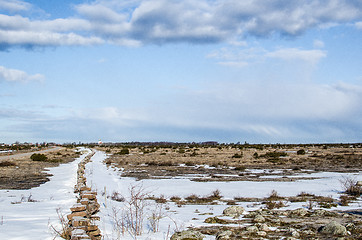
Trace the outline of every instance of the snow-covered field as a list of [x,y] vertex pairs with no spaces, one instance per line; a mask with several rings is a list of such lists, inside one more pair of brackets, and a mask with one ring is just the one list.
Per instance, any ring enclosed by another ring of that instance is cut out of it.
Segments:
[[15,240],[53,239],[56,234],[51,230],[52,226],[59,229],[60,225],[58,215],[56,209],[58,209],[65,214],[70,214],[70,208],[76,201],[76,196],[73,191],[76,180],[77,165],[87,154],[87,152],[76,160],[70,163],[60,165],[58,167],[49,169],[49,173],[53,175],[50,180],[38,187],[28,190],[0,190],[0,239],[8,240],[12,239]]
[[[92,161],[86,165],[87,185],[98,192],[98,198],[101,208],[98,214],[101,219],[98,224],[105,239],[135,239],[127,232],[121,233],[120,229],[115,228],[117,220],[121,219],[122,211],[127,211],[123,202],[116,202],[109,197],[116,191],[127,199],[130,186],[142,187],[144,191],[156,196],[164,196],[168,198],[175,196],[184,197],[194,194],[202,196],[208,195],[218,188],[224,199],[232,199],[236,197],[267,197],[274,189],[280,196],[294,196],[302,192],[325,196],[339,197],[341,190],[340,179],[346,175],[362,181],[362,173],[344,173],[324,172],[308,174],[303,174],[307,177],[315,177],[319,179],[311,180],[302,180],[294,182],[254,182],[250,181],[228,182],[192,182],[189,177],[165,179],[150,179],[138,181],[132,178],[121,178],[119,169],[105,166],[102,161],[107,157],[105,153],[99,151],[92,157]],[[30,190],[0,190],[0,239],[51,239],[54,235],[50,228],[51,226],[60,227],[56,209],[60,208],[64,214],[69,213],[69,209],[76,201],[76,195],[72,192],[76,179],[77,164],[86,155],[82,155],[78,160],[68,164],[64,164],[49,170],[54,175],[49,182]],[[162,216],[160,220],[160,228],[158,232],[152,233],[149,221],[151,213],[155,213],[158,207],[154,201],[146,201],[143,234],[136,239],[168,239],[175,230],[181,230],[189,226],[200,226],[209,215],[199,215],[205,213],[219,216],[226,207],[225,202],[218,205],[185,205],[179,207],[169,202],[163,205]],[[338,209],[343,210],[361,208],[362,201],[354,203],[347,207],[337,206]],[[248,211],[258,209],[261,205],[253,205],[249,202],[239,203]],[[290,203],[286,209],[302,207],[307,203]],[[29,195],[35,202],[27,202]],[[209,236],[205,239],[215,239]],[[21,201],[23,195],[23,202],[17,203]]]

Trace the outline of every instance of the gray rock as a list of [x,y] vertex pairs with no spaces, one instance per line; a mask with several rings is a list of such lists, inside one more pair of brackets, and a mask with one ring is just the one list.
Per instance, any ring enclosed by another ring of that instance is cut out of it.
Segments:
[[170,240],[202,240],[205,236],[199,232],[198,231],[190,230],[183,230],[185,231],[175,233],[171,236]]
[[216,238],[214,239],[219,240],[227,240],[231,239],[231,237],[233,233],[232,231],[228,230],[226,231],[225,231],[217,233]]
[[293,228],[288,228],[288,230],[287,230],[289,235],[296,238],[299,238],[300,236],[299,232],[295,229]]
[[254,226],[250,226],[245,229],[249,232],[258,232],[259,231],[258,227]]
[[258,231],[257,234],[259,236],[265,236],[268,234],[264,231]]
[[346,225],[345,226],[348,231],[354,231],[356,229],[356,225],[352,223],[349,223]]
[[244,208],[240,206],[231,206],[227,208],[223,211],[223,215],[236,218],[240,216],[244,211]]
[[267,224],[263,223],[262,224],[258,223],[256,225],[260,231],[262,231],[266,232],[270,231],[270,230]]
[[333,235],[343,235],[341,236],[347,235],[347,231],[346,227],[345,227],[338,223],[334,221],[332,221],[322,228],[321,228],[320,232],[324,234]]
[[265,222],[265,218],[261,215],[256,215],[253,220],[255,223],[261,223]]
[[314,231],[310,230],[304,230],[303,233],[305,235],[313,235],[316,233]]
[[299,216],[303,217],[304,216],[308,213],[308,212],[309,211],[304,208],[300,208],[290,211],[290,215]]

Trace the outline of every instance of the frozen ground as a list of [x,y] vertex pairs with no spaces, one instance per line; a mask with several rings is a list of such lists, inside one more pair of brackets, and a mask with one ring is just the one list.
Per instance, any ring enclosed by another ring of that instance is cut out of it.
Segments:
[[[238,182],[192,182],[189,178],[153,179],[138,181],[132,178],[121,178],[119,169],[106,166],[103,161],[107,156],[102,152],[96,152],[91,162],[86,165],[86,175],[88,185],[98,192],[98,201],[102,207],[98,214],[101,218],[98,224],[105,239],[135,239],[128,231],[122,233],[119,228],[115,228],[117,222],[126,211],[124,203],[115,201],[109,197],[116,191],[127,199],[130,186],[142,187],[144,191],[156,196],[163,195],[167,198],[174,196],[185,197],[192,194],[203,196],[208,194],[217,189],[222,193],[224,199],[232,199],[236,197],[267,197],[272,190],[276,190],[281,196],[295,196],[303,191],[309,193],[337,198],[341,190],[341,185],[339,181],[343,176],[350,176],[362,181],[362,173],[338,173],[324,172],[308,174],[303,174],[307,177],[318,177],[314,180],[302,180],[295,182],[254,182],[250,181]],[[76,201],[76,195],[72,192],[76,179],[77,164],[86,155],[82,155],[78,160],[49,170],[54,175],[49,182],[30,190],[0,190],[0,239],[53,239],[54,235],[49,226],[60,227],[56,209],[60,208],[63,214],[69,213],[69,209]],[[225,202],[218,205],[185,205],[179,207],[169,202],[163,205],[162,215],[159,232],[152,233],[148,218],[156,212],[157,206],[154,201],[148,201],[145,211],[143,235],[136,238],[142,240],[168,239],[175,230],[181,230],[189,226],[201,226],[207,217],[220,215],[226,207]],[[255,206],[247,202],[241,202],[241,206],[245,207],[246,211],[250,211],[260,208],[260,204]],[[361,208],[361,200],[346,207],[337,207],[342,210]],[[302,207],[307,203],[292,203],[286,209]],[[208,235],[206,239],[215,239]],[[211,215],[202,215],[204,212]]]
[[71,163],[63,164],[58,167],[49,169],[49,173],[53,175],[49,181],[36,188],[28,190],[0,190],[0,239],[7,240],[15,240],[54,239],[54,233],[51,229],[51,225],[59,229],[59,221],[56,209],[60,209],[65,214],[69,214],[70,208],[76,201],[76,196],[73,192],[76,179],[77,164],[87,155],[83,154],[81,157]]
[[[121,178],[119,169],[113,168],[108,168],[101,162],[107,157],[103,152],[97,152],[93,158],[93,161],[87,165],[86,173],[89,184],[99,193],[98,200],[101,204],[101,211],[99,214],[102,220],[99,224],[105,239],[135,239],[128,234],[123,235],[113,227],[115,224],[115,212],[117,212],[119,219],[125,209],[123,203],[113,201],[105,196],[111,196],[113,192],[117,192],[126,197],[129,191],[129,186],[141,186],[144,190],[152,195],[159,196],[163,195],[167,198],[174,196],[186,197],[192,194],[196,194],[201,196],[208,195],[217,188],[226,199],[232,199],[235,197],[266,197],[270,194],[272,190],[276,190],[281,196],[294,196],[304,191],[315,195],[330,196],[338,198],[342,189],[341,188],[340,180],[344,176],[349,176],[358,180],[362,180],[362,173],[346,173],[324,172],[300,175],[300,177],[308,177],[319,178],[314,180],[303,180],[295,182],[254,182],[250,181],[236,182],[198,182],[190,181],[190,177],[180,178],[180,177],[168,179],[149,179],[138,181],[132,178]],[[164,210],[163,217],[160,221],[160,231],[154,234],[147,225],[147,220],[155,210],[156,206],[153,200],[149,202],[146,208],[144,234],[136,239],[167,239],[174,231],[191,226],[199,226],[204,225],[203,221],[208,217],[215,215],[221,215],[226,206],[224,202],[219,205],[185,205],[178,207],[173,203],[167,203],[164,207],[169,210]],[[260,206],[254,206],[249,202],[243,202],[239,204],[249,211],[258,209]],[[338,209],[343,210],[361,208],[361,202],[356,202],[347,207],[343,207],[339,206]],[[290,203],[289,206],[282,209],[295,209],[307,204],[303,202],[301,203]],[[210,236],[205,239],[215,239]],[[207,213],[212,215],[201,215]]]

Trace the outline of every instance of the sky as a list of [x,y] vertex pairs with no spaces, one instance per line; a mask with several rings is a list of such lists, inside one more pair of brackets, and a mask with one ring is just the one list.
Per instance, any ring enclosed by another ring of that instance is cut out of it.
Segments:
[[362,0],[311,0],[301,1],[279,0],[122,0],[78,0],[48,1],[0,0],[0,142],[95,142],[100,139],[105,142],[150,141],[197,142],[204,141],[266,143],[317,143],[362,142]]

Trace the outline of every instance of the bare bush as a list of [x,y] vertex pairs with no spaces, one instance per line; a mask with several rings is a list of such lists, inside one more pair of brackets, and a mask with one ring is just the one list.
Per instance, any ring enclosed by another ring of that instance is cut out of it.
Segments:
[[119,192],[115,191],[114,190],[111,196],[111,199],[115,201],[122,202],[126,201],[125,200],[125,199],[121,194],[120,196]]
[[129,189],[129,193],[130,193],[129,199],[125,199],[125,206],[126,210],[125,213],[125,217],[127,230],[131,236],[138,236],[142,234],[144,219],[145,215],[144,211],[147,204],[145,200],[149,197],[149,193],[146,192],[142,185],[131,185]]
[[348,176],[344,176],[340,181],[342,188],[344,192],[344,193],[355,196],[360,196],[362,193],[362,186],[358,185],[356,179]]
[[50,227],[53,232],[55,236],[54,240],[56,237],[60,237],[64,239],[69,240],[71,239],[71,229],[69,225],[68,221],[64,215],[63,213],[62,215],[60,208],[57,208],[56,211],[61,225],[60,229],[55,228],[53,225],[50,225]]
[[113,228],[117,235],[117,240],[121,238],[121,234],[124,235],[124,232],[125,234],[127,228],[125,216],[122,210],[122,213],[121,210],[114,207],[112,207],[111,217],[113,222]]
[[159,203],[157,204],[156,204],[154,209],[153,209],[149,218],[148,217],[149,222],[149,226],[151,230],[151,231],[156,232],[160,231],[159,230],[159,226],[160,220],[166,216],[164,212],[164,205],[163,203]]

